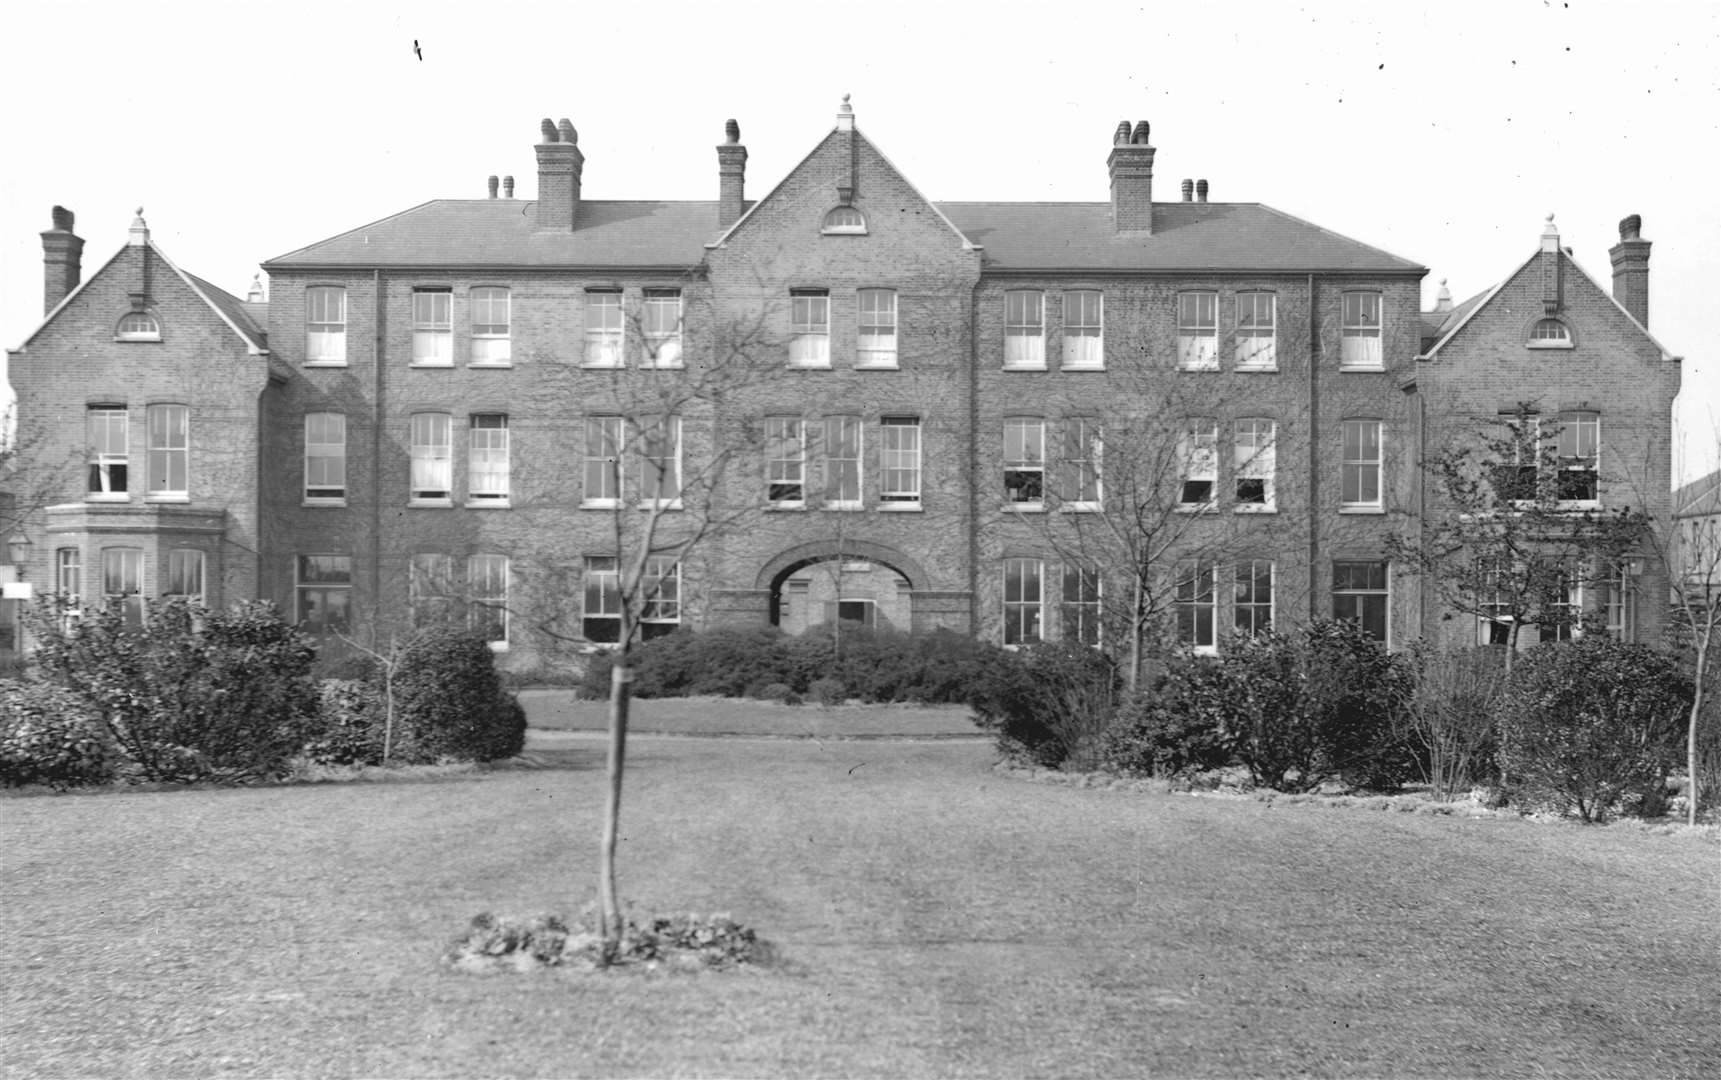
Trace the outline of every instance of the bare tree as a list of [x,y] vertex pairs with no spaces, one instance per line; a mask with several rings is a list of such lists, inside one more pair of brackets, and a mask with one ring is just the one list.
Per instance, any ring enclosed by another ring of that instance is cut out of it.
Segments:
[[1649,518],[1641,509],[1599,507],[1601,477],[1593,439],[1582,430],[1542,419],[1530,405],[1522,403],[1514,414],[1461,433],[1423,464],[1433,487],[1428,516],[1419,534],[1391,536],[1388,545],[1394,556],[1426,574],[1451,609],[1485,620],[1493,627],[1490,644],[1506,645],[1505,666],[1510,670],[1523,627],[1536,627],[1545,637],[1567,637],[1583,620],[1574,600],[1584,587],[1608,583],[1623,560],[1640,548],[1648,533]]

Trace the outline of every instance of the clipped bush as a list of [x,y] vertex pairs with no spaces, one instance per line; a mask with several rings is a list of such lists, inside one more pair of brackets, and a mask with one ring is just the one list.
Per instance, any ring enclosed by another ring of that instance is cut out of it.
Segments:
[[753,688],[747,696],[764,701],[771,701],[791,705],[798,705],[802,703],[802,697],[791,687],[785,683],[772,683],[766,685]]
[[176,599],[155,603],[142,624],[129,623],[122,605],[87,611],[71,628],[51,604],[36,608],[29,617],[38,645],[35,657],[43,676],[86,701],[141,779],[164,782],[240,782],[286,775],[290,761],[315,732],[315,689],[309,672],[316,653],[309,638],[284,622],[268,602],[250,602],[213,613]]
[[1518,658],[1498,712],[1498,760],[1506,787],[1516,800],[1533,805],[1548,805],[1588,822],[1603,821],[1623,802],[1650,816],[1664,805],[1667,775],[1681,759],[1691,688],[1688,676],[1668,654],[1640,644],[1622,642],[1600,635],[1589,635],[1572,642],[1540,646]]
[[[451,627],[432,627],[416,633],[399,661],[393,679],[397,731],[394,752],[396,759],[411,762],[498,760],[518,754],[524,745],[526,717],[514,696],[503,690],[489,645],[481,634]],[[373,717],[373,730],[381,720]]]
[[807,698],[823,706],[840,705],[847,700],[847,690],[842,681],[836,678],[822,677],[809,682]]
[[1305,691],[1318,733],[1320,768],[1350,786],[1383,791],[1396,790],[1419,772],[1419,765],[1400,721],[1414,686],[1404,663],[1379,642],[1367,636],[1354,621],[1321,621],[1312,624],[1303,633]]
[[105,783],[113,779],[121,759],[113,740],[86,699],[52,684],[0,680],[0,786],[43,784],[58,788]]
[[1167,778],[1211,771],[1229,764],[1234,756],[1221,732],[1231,686],[1226,672],[1217,662],[1203,657],[1181,656],[1173,659],[1153,689],[1135,694],[1124,702],[1106,736],[1104,755],[1107,765],[1122,771]]
[[1040,644],[1011,652],[999,651],[970,699],[977,725],[995,732],[1000,750],[1011,757],[1048,767],[1095,768],[1103,759],[1106,733],[1113,723],[1121,685],[1116,664],[1102,652],[1071,642]]
[[653,968],[662,965],[675,969],[720,969],[776,963],[776,951],[753,930],[724,914],[660,916],[642,922],[627,920],[622,928],[618,950],[608,956],[594,918],[589,913],[571,922],[551,913],[522,918],[485,912],[474,917],[466,929],[449,944],[443,960],[458,970],[482,972],[502,968],[522,971],[564,967],[589,970],[636,965]]

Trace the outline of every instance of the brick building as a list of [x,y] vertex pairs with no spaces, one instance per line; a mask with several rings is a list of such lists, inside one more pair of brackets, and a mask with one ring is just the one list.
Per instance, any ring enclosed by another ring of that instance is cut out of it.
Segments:
[[[1435,617],[1389,565],[1386,539],[1422,505],[1417,460],[1437,382],[1479,348],[1493,293],[1425,349],[1418,265],[1255,203],[1210,201],[1207,181],[1182,181],[1176,200],[1155,201],[1148,125],[1121,124],[1104,150],[1109,202],[931,204],[859,129],[845,100],[834,128],[762,199],[745,198],[746,150],[732,121],[719,147],[715,201],[655,202],[582,200],[585,154],[569,121],[540,127],[536,201],[491,177],[487,199],[434,200],[270,260],[267,314],[176,271],[142,238],[61,303],[71,221],[44,236],[53,311],[12,363],[25,423],[53,429],[79,476],[44,526],[90,567],[112,547],[141,547],[140,594],[165,592],[182,537],[140,540],[204,513],[211,600],[268,596],[312,628],[383,634],[460,609],[522,668],[545,662],[551,650],[614,637],[617,533],[657,521],[669,541],[720,522],[686,559],[655,558],[647,633],[720,621],[774,623],[795,631],[840,618],[905,629],[948,627],[1006,643],[1110,634],[1135,599],[1130,564],[1150,560],[1170,633],[1198,650],[1217,650],[1230,630],[1343,613],[1398,645]],[[156,489],[157,428],[178,414],[189,482],[177,504]],[[148,481],[112,481],[113,423],[125,424],[125,463],[147,464]],[[113,328],[132,312],[157,313],[153,353]],[[1669,408],[1646,398],[1640,421],[1665,462]],[[1629,323],[1603,313],[1581,335],[1628,334]],[[1152,510],[1151,543],[1129,542],[1129,519]],[[732,369],[750,376],[706,394],[687,390]],[[37,559],[30,578],[53,589],[55,568]]]

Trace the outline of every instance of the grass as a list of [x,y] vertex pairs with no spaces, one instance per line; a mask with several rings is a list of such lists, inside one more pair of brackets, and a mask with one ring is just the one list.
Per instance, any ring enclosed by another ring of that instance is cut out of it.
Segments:
[[[699,698],[634,699],[629,730],[664,734],[723,735],[739,734],[784,737],[842,738],[911,737],[920,738],[981,737],[968,706],[857,705],[825,706],[806,704],[796,706],[746,699],[703,697]],[[533,728],[569,731],[607,731],[607,701],[581,700],[571,691],[537,689],[518,694]]]
[[991,748],[977,742],[635,739],[623,815],[622,889],[641,912],[728,911],[772,940],[789,961],[783,969],[728,974],[462,975],[438,966],[437,953],[477,910],[573,912],[589,898],[600,799],[602,740],[564,734],[528,768],[467,772],[419,782],[0,799],[5,856],[0,884],[0,1068],[7,1076],[1240,1076],[1710,1076],[1721,1067],[1714,994],[1721,983],[1721,862],[1713,835],[1380,813],[1027,783],[991,772]]

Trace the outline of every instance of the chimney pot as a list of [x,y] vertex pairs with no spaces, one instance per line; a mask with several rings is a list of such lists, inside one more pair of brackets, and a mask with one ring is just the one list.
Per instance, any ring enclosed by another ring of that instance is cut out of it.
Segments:
[[1180,182],[1182,202],[1191,202],[1193,197],[1193,191],[1194,187],[1193,180],[1189,179],[1185,179]]
[[1641,217],[1633,213],[1620,221],[1621,240],[1609,252],[1614,272],[1613,297],[1644,327],[1648,328],[1649,287],[1649,260],[1652,243],[1641,238]]
[[498,194],[499,178],[495,175],[490,175],[487,179],[487,190],[489,199],[496,199]]
[[745,205],[744,192],[745,168],[748,152],[739,141],[739,126],[737,120],[731,119],[725,123],[725,142],[716,148],[719,160],[719,195],[717,211],[719,229],[726,230],[741,216]]
[[578,139],[577,132],[568,118],[562,118],[557,126],[561,142],[572,145],[577,145]]
[[510,199],[514,199],[515,179],[512,175],[508,175],[503,178],[503,193],[505,198]]
[[1114,231],[1151,233],[1153,228],[1152,171],[1155,148],[1148,144],[1148,124],[1144,121],[1138,122],[1132,134],[1126,121],[1119,124],[1107,162],[1110,184]]
[[548,118],[541,119],[541,143],[555,143],[559,141],[559,137],[554,121]]
[[538,167],[538,188],[533,227],[538,231],[571,232],[575,227],[580,202],[584,157],[577,145],[577,134],[569,120],[563,119],[558,127],[544,120],[545,141],[535,147]]
[[1119,122],[1114,134],[1114,145],[1119,145],[1128,144],[1130,140],[1130,124],[1126,119]]
[[1198,203],[1206,203],[1208,200],[1209,188],[1209,182],[1205,179],[1196,180],[1195,189]]
[[51,311],[78,286],[81,279],[81,257],[84,241],[72,232],[74,214],[63,207],[55,206],[51,210],[52,228],[40,234],[43,247],[44,269],[44,313]]
[[731,144],[740,144],[740,130],[737,120],[732,118],[725,121],[725,133],[726,143]]
[[1130,139],[1131,143],[1137,145],[1149,145],[1150,126],[1146,120],[1137,121]]

